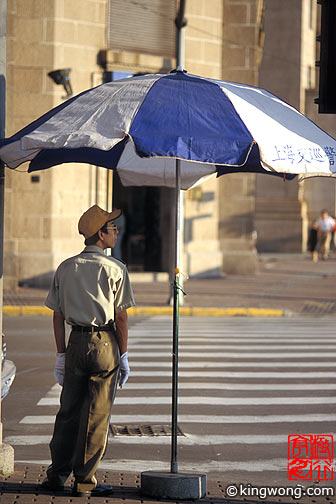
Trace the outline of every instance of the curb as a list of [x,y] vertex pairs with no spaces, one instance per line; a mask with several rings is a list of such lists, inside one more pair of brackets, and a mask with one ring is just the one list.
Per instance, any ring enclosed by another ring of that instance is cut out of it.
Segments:
[[[181,316],[214,317],[232,317],[236,316],[255,317],[283,317],[288,315],[285,310],[277,309],[249,308],[221,308],[185,307],[180,307],[179,312]],[[49,316],[53,313],[49,308],[41,306],[31,306],[9,305],[3,307],[3,314],[11,316]],[[133,307],[128,310],[128,316],[158,316],[173,315],[173,308],[168,306],[166,307],[149,307]]]
[[[250,316],[255,317],[281,317],[285,316],[284,310],[276,309],[248,308],[213,308],[209,307],[205,308],[201,307],[179,307],[179,313],[181,316],[216,317]],[[135,315],[150,316],[173,315],[173,307],[135,307],[128,310],[130,316]]]

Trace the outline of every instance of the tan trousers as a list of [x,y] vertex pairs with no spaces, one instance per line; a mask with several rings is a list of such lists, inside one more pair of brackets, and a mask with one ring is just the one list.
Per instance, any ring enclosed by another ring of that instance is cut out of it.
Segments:
[[92,490],[97,484],[95,473],[99,463],[105,452],[108,433],[109,417],[116,391],[120,360],[119,348],[114,333],[105,331],[89,333],[72,331],[66,353],[64,385],[61,393],[60,408],[56,418],[53,435],[50,445],[52,462],[47,471],[48,479],[58,485],[63,485],[73,470],[75,480],[75,488],[81,491]]
[[327,259],[329,254],[330,247],[331,233],[330,231],[327,232],[318,230],[318,243],[319,251],[322,256],[323,259]]

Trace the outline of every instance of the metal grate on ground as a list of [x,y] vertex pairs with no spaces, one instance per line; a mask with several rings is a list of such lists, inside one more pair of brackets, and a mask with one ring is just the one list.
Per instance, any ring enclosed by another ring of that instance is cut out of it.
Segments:
[[306,301],[304,304],[302,312],[304,313],[319,314],[331,314],[336,313],[336,303],[332,302],[324,302],[310,301]]
[[[149,424],[141,425],[116,425],[110,424],[110,431],[111,435],[115,437],[126,436],[151,437],[166,436],[171,436],[172,432],[170,425],[147,425]],[[184,436],[182,430],[178,426],[177,436]]]

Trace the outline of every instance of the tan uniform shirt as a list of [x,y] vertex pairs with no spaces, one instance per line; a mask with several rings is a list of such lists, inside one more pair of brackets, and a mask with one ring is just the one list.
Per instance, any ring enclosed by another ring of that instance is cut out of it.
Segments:
[[98,326],[105,325],[115,317],[115,313],[125,310],[135,305],[135,303],[127,269],[123,263],[112,257],[106,256],[100,247],[93,245],[85,248],[83,252],[62,262],[57,269],[48,295],[44,304],[54,311],[61,312],[68,324],[87,326],[91,325]]

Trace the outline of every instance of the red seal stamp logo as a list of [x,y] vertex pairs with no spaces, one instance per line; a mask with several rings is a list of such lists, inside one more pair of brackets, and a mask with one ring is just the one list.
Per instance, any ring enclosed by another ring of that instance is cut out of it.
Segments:
[[289,480],[333,480],[333,436],[329,434],[307,434],[305,435],[288,435],[288,470]]

